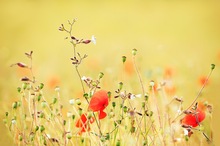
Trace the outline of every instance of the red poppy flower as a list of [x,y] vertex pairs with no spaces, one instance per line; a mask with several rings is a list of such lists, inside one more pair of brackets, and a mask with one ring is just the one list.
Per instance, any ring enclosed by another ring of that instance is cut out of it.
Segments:
[[103,111],[108,105],[109,100],[107,91],[101,90],[99,91],[98,91],[95,93],[94,94],[91,99],[89,106],[89,110],[92,110],[94,112],[99,112],[99,119],[101,119],[105,118],[107,114]]
[[83,134],[82,133],[90,130],[90,126],[88,124],[89,121],[91,124],[94,122],[94,118],[92,116],[89,120],[88,122],[87,115],[86,114],[82,114],[80,118],[81,119],[78,119],[76,123],[76,127],[81,128],[81,132],[80,130],[79,134]]
[[184,118],[181,121],[182,124],[187,125],[194,127],[197,127],[201,121],[202,122],[205,119],[206,115],[205,113],[206,107],[204,104],[204,102],[198,102],[197,107],[196,109],[192,109],[190,113],[186,114]]

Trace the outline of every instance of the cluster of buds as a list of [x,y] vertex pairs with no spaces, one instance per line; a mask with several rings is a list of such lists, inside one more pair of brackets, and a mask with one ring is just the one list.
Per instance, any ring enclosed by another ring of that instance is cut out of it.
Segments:
[[[94,80],[90,77],[86,77],[84,75],[81,79],[83,80],[90,89],[97,89],[95,88],[100,89],[99,83],[101,82],[98,80]],[[102,75],[99,75],[99,79],[103,77],[102,76],[105,74],[101,73],[100,74]]]

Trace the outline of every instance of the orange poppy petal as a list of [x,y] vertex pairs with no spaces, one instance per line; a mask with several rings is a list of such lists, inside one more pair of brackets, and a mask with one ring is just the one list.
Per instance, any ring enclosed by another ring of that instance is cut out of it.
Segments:
[[76,123],[76,127],[84,127],[85,123],[86,125],[87,119],[86,114],[82,114],[80,118],[81,119],[78,119]]

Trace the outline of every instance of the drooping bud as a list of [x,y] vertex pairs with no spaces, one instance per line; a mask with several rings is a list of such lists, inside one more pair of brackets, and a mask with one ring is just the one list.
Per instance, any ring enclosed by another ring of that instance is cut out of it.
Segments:
[[211,64],[211,69],[213,70],[215,68],[215,64]]
[[99,79],[101,79],[104,75],[103,71],[102,73],[101,71],[99,74]]
[[112,102],[112,107],[114,108],[116,106],[116,102]]
[[90,40],[83,40],[82,43],[87,44],[88,44],[92,41]]
[[45,84],[41,83],[40,82],[39,89],[43,89],[44,85]]
[[42,132],[46,129],[45,128],[42,124],[40,127],[40,132]]
[[133,55],[135,56],[137,52],[137,49],[133,49],[132,52]]
[[124,64],[126,60],[126,56],[122,56],[122,61]]
[[118,86],[119,86],[119,90],[121,91],[123,87],[123,83],[121,81]]

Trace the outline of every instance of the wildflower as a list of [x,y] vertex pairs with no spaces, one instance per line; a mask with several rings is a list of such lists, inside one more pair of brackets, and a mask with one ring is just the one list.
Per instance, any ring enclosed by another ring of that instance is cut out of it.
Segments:
[[94,35],[92,35],[91,40],[92,43],[96,45],[96,39]]
[[103,90],[99,90],[101,91],[96,91],[98,92],[94,93],[92,97],[89,105],[89,109],[93,111],[94,112],[99,112],[99,119],[101,119],[105,118],[107,114],[103,111],[108,105],[109,100],[108,97],[108,92]]
[[75,99],[70,99],[69,101],[70,105],[73,105],[75,101]]
[[197,103],[195,109],[192,108],[191,111],[192,109],[192,113],[190,112],[187,114],[185,116],[181,121],[182,125],[188,125],[193,127],[197,127],[200,123],[201,122],[205,119],[206,114],[205,113],[206,108],[207,108],[204,104],[204,102],[198,102],[198,105]]
[[89,121],[91,124],[94,122],[94,118],[92,117],[91,116],[88,120],[87,115],[88,114],[82,114],[80,118],[81,119],[78,119],[76,123],[76,127],[81,128],[80,132],[79,133],[79,134],[83,134],[82,133],[90,130],[90,128],[88,124]]

